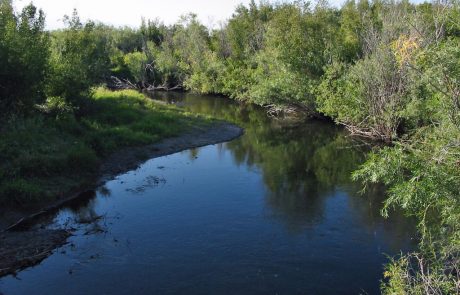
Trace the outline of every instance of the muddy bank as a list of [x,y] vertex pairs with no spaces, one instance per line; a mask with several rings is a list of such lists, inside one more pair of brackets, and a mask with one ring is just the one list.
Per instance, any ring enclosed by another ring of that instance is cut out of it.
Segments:
[[[26,267],[37,264],[50,255],[55,248],[64,244],[71,233],[64,230],[31,229],[40,217],[47,220],[46,216],[55,212],[60,208],[85,195],[80,192],[76,192],[49,204],[23,211],[16,211],[9,209],[0,210],[0,277],[8,274],[12,274]],[[218,122],[208,126],[195,127],[188,132],[180,136],[163,140],[161,142],[146,146],[129,148],[119,151],[107,158],[100,168],[99,176],[93,186],[85,189],[87,190],[94,189],[120,174],[133,170],[146,161],[150,159],[167,155],[189,149],[230,141],[242,135],[245,130],[235,125],[223,122]]]
[[185,150],[224,142],[230,141],[242,135],[244,130],[238,126],[228,123],[220,122],[211,126],[201,127],[196,127],[191,131],[178,137],[166,139],[158,143],[147,146],[124,149],[111,155],[105,163],[101,167],[100,173],[101,177],[99,181],[98,186],[104,183],[118,175],[128,171],[136,169],[139,165],[149,159],[164,156]]
[[121,150],[108,157],[101,166],[98,175],[95,176],[95,181],[92,185],[82,188],[78,191],[70,192],[64,197],[62,197],[50,203],[42,204],[27,209],[15,210],[11,208],[6,208],[0,209],[0,233],[22,227],[31,220],[65,205],[79,196],[86,191],[95,189],[118,175],[135,169],[147,160],[183,151],[189,149],[230,141],[239,137],[244,133],[244,130],[236,125],[224,122],[217,122],[207,126],[200,126],[192,128],[189,132],[177,137],[168,138],[154,144],[138,147],[132,147]]
[[65,244],[67,239],[70,235],[70,233],[64,230],[33,230],[35,231],[15,232],[9,232],[0,234],[0,277],[10,274],[14,274],[19,271],[30,266],[36,265],[49,256],[50,256],[55,248]]

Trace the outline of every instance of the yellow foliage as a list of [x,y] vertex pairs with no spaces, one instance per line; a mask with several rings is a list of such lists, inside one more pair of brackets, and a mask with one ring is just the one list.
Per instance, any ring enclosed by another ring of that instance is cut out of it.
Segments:
[[394,54],[400,67],[412,61],[417,51],[420,47],[420,38],[416,36],[401,35],[396,41],[392,42],[391,46]]

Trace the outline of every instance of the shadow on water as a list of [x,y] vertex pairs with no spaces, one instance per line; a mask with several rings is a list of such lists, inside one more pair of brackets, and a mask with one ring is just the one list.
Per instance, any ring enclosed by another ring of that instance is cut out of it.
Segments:
[[[226,145],[237,165],[245,165],[259,170],[267,189],[266,196],[267,205],[273,210],[273,216],[276,217],[294,232],[301,232],[306,225],[321,221],[327,196],[338,190],[344,190],[352,197],[348,199],[352,207],[360,212],[364,225],[369,225],[369,231],[377,223],[382,221],[381,211],[386,192],[382,186],[376,185],[363,192],[360,184],[351,182],[351,175],[364,161],[370,146],[349,136],[342,128],[322,121],[312,120],[302,123],[279,120],[269,117],[263,108],[255,105],[242,104],[220,97],[178,93],[168,93],[161,92],[149,94],[154,100],[158,100],[179,106],[193,113],[204,114],[235,123],[245,128],[245,136]],[[382,225],[392,231],[399,231],[398,237],[403,237],[401,243],[394,241],[394,249],[404,248],[408,233],[414,232],[414,224],[398,212],[394,212],[391,219]],[[198,152],[194,151],[194,157]]]
[[[185,93],[153,93],[153,99],[177,105],[190,112],[208,115],[235,123],[245,128],[245,135],[231,142],[192,150],[148,161],[139,169],[120,176],[94,192],[89,192],[43,222],[58,226],[99,222],[96,230],[84,228],[70,242],[70,246],[47,260],[38,267],[19,274],[22,282],[9,278],[0,281],[0,289],[9,294],[26,294],[39,284],[40,294],[51,294],[57,290],[66,290],[66,294],[98,294],[102,292],[117,294],[212,294],[339,294],[378,293],[386,253],[392,255],[412,249],[414,225],[396,212],[388,221],[381,218],[380,212],[385,195],[382,187],[372,187],[363,196],[360,185],[350,181],[351,173],[364,161],[368,146],[352,141],[340,127],[317,121],[299,123],[269,118],[261,107],[237,103],[221,97],[196,95]],[[79,291],[69,291],[77,285]],[[70,267],[72,275],[67,274]]]

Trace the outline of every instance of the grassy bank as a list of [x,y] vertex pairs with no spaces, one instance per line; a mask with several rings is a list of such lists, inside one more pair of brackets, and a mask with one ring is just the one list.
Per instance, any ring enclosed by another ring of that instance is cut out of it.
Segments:
[[31,116],[10,118],[1,128],[0,155],[0,206],[16,205],[25,206],[44,201],[51,201],[94,182],[101,162],[110,154],[122,148],[154,143],[164,138],[175,136],[196,125],[209,124],[210,120],[183,112],[177,108],[155,104],[143,95],[135,91],[121,91],[113,92],[103,88],[97,88],[89,100],[84,115],[76,116],[69,106],[51,100]]

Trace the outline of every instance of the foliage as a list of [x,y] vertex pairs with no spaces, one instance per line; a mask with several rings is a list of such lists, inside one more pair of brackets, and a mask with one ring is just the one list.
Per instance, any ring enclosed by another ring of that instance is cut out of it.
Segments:
[[148,62],[148,58],[144,52],[132,52],[124,55],[123,60],[124,65],[126,66],[134,80],[137,83],[145,84],[147,80],[148,70],[147,68],[149,64]]
[[397,132],[403,118],[401,114],[406,107],[409,101],[407,90],[408,84],[406,73],[397,69],[397,65],[393,54],[386,50],[378,50],[370,56],[359,61],[344,74],[340,75],[342,69],[339,65],[330,69],[322,86],[318,89],[324,91],[318,97],[319,110],[332,117],[355,133],[387,141],[391,141],[398,136]]
[[110,66],[110,59],[109,36],[106,35],[103,27],[92,22],[82,24],[75,10],[72,17],[66,17],[67,28],[61,31],[54,32],[52,35],[52,53],[50,62],[51,72],[47,87],[47,95],[52,96],[61,97],[76,107],[78,107],[84,112],[87,105],[86,99],[90,94],[91,87],[97,83],[102,82],[105,76],[107,76]]
[[386,216],[391,208],[403,208],[407,213],[416,217],[419,222],[420,244],[420,252],[403,256],[389,265],[386,275],[388,280],[382,287],[387,294],[459,294],[460,246],[460,175],[459,171],[460,157],[460,134],[457,79],[460,68],[459,59],[458,40],[451,37],[432,45],[421,52],[413,63],[413,67],[419,75],[418,91],[414,101],[416,111],[412,111],[412,117],[425,117],[418,123],[423,125],[404,137],[393,146],[378,150],[370,155],[365,165],[354,176],[369,182],[383,182],[389,187],[389,195],[383,212]]
[[48,67],[49,51],[49,35],[44,30],[45,19],[43,11],[39,10],[34,5],[28,5],[18,15],[14,12],[11,0],[0,0],[0,113],[4,114],[7,112],[30,112],[35,104],[41,102],[44,97],[44,83]]
[[406,23],[401,20],[407,16],[409,8],[399,4],[383,9],[376,25],[374,20],[367,24],[364,57],[349,67],[338,64],[331,64],[318,90],[318,99],[319,110],[325,114],[334,118],[337,122],[346,126],[354,133],[375,138],[386,141],[391,141],[398,137],[398,133],[405,118],[405,111],[411,101],[411,86],[416,84],[411,73],[411,68],[405,64],[419,47],[420,34],[411,32],[413,23]]
[[259,51],[256,57],[253,61],[257,66],[252,72],[254,81],[246,94],[249,101],[262,105],[278,105],[301,104],[312,113],[316,112],[313,94],[313,90],[322,73],[327,57],[327,43],[331,41],[323,36],[334,38],[334,34],[327,34],[328,27],[334,23],[333,10],[327,10],[323,15],[323,8],[318,6],[314,14],[306,3],[299,2],[295,4],[285,4],[278,7],[272,12],[271,17],[267,24],[263,40],[263,49]]
[[[190,14],[182,18],[176,27],[176,28],[173,38],[173,42],[176,56],[179,59],[178,64],[180,71],[184,73],[185,85],[188,89],[196,90],[191,87],[192,86],[205,90],[208,87],[200,85],[208,83],[206,72],[212,70],[207,62],[213,58],[209,51],[209,35],[207,30],[198,20],[196,15]],[[187,83],[189,79],[191,81]]]
[[155,62],[155,71],[159,77],[158,81],[153,82],[158,84],[164,86],[168,88],[172,88],[173,86],[182,85],[185,78],[185,73],[182,71],[177,59],[176,56],[174,44],[171,36],[168,36],[165,40],[160,46],[153,49],[153,53]]
[[91,183],[100,163],[107,155],[124,147],[141,145],[153,143],[163,138],[173,136],[197,124],[206,124],[206,120],[182,112],[175,108],[157,105],[140,93],[131,90],[114,92],[101,88],[97,88],[92,98],[88,98],[92,103],[94,111],[76,119],[63,101],[56,98],[50,99],[46,105],[46,110],[52,109],[59,116],[49,116],[49,112],[28,118],[13,118],[1,129],[0,154],[0,204],[5,205],[15,204],[25,206],[55,198]]
[[227,40],[231,59],[238,61],[246,60],[263,48],[263,41],[266,23],[270,20],[273,10],[273,5],[261,2],[259,6],[252,0],[248,7],[241,5],[237,8],[233,16],[225,29]]
[[406,290],[412,284],[421,285],[411,291],[405,290],[410,294],[417,294],[417,288],[427,288],[428,278],[422,278],[425,268],[435,277],[428,280],[434,284],[436,279],[442,282],[442,286],[437,284],[430,287],[436,290],[444,290],[438,294],[454,294],[458,292],[458,278],[455,273],[459,271],[460,235],[460,175],[459,171],[460,147],[460,133],[457,127],[445,123],[439,126],[422,129],[412,136],[410,141],[398,143],[397,147],[390,147],[379,150],[370,155],[366,164],[354,176],[370,182],[384,182],[389,188],[389,196],[385,203],[384,215],[388,215],[390,208],[403,208],[408,214],[416,216],[419,223],[421,238],[420,244],[422,255],[418,255],[421,264],[414,276],[397,277],[403,272],[415,274],[406,270],[410,267],[414,267],[412,261],[405,257],[394,263],[398,264],[399,270],[394,266],[389,266],[392,270],[388,276],[391,280],[386,288],[390,291],[397,280],[402,280]]
[[419,68],[418,71],[421,75],[422,81],[426,86],[428,101],[430,103],[427,107],[431,110],[433,120],[440,121],[449,121],[457,126],[460,126],[460,38],[453,38],[451,37],[442,42],[437,46],[433,46],[424,51],[420,56],[417,64]]
[[[354,177],[368,183],[385,183],[389,190],[383,214],[389,214],[391,208],[401,208],[419,220],[420,248],[416,253],[401,256],[388,265],[383,290],[387,294],[458,293],[460,230],[459,226],[460,100],[460,10],[458,0],[413,4],[406,1],[348,1],[340,8],[331,7],[323,1],[313,4],[302,0],[285,3],[252,2],[237,7],[232,17],[218,29],[207,29],[193,14],[185,15],[175,25],[167,26],[157,20],[142,20],[140,28],[116,28],[90,22],[83,24],[76,13],[66,19],[66,29],[45,33],[45,15],[31,4],[16,14],[10,0],[0,0],[0,112],[2,122],[0,148],[0,203],[27,202],[62,193],[83,184],[103,157],[122,147],[147,143],[178,133],[187,123],[187,115],[151,104],[141,95],[131,91],[113,93],[100,88],[93,94],[93,86],[110,82],[111,75],[142,88],[168,89],[180,86],[195,92],[223,94],[235,99],[283,110],[303,109],[310,115],[324,115],[347,127],[352,133],[384,141],[390,145],[375,149]],[[241,155],[241,159],[264,163],[277,162],[262,146],[264,162],[252,155]],[[278,148],[301,154],[294,142]],[[267,132],[255,136],[281,136]],[[319,167],[318,179],[326,178]],[[318,139],[324,146],[325,157],[328,143]],[[289,170],[275,175],[279,180]],[[275,192],[277,180],[271,180]],[[305,134],[309,139],[317,135]]]

